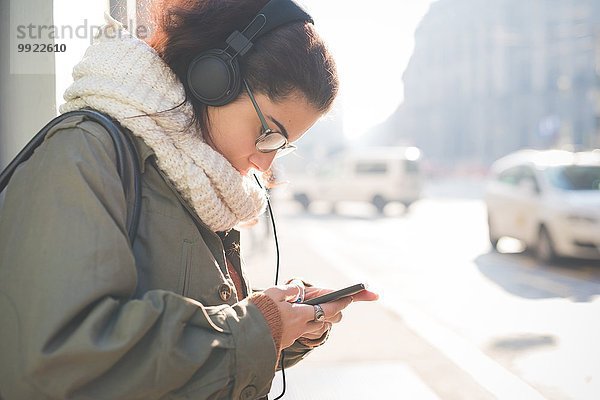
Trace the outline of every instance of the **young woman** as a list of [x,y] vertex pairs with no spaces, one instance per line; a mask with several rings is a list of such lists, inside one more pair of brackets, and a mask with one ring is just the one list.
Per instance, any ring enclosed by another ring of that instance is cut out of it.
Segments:
[[[333,60],[308,18],[291,21],[258,36],[247,53],[239,55],[241,87],[232,100],[214,106],[198,98],[189,70],[200,54],[211,49],[224,49],[231,33],[247,27],[265,4],[266,0],[165,0],[155,4],[155,32],[147,42],[131,36],[111,18],[73,72],[74,83],[66,90],[60,113],[88,107],[116,118],[136,142],[142,181],[142,203],[140,224],[132,246],[126,233],[127,203],[117,171],[114,146],[103,126],[82,118],[70,119],[54,129],[32,157],[13,175],[0,216],[0,395],[5,399],[254,399],[267,395],[283,349],[286,367],[297,363],[303,355],[326,340],[332,324],[340,321],[342,311],[353,299],[347,298],[315,307],[293,302],[300,297],[311,298],[329,291],[321,288],[284,285],[253,293],[240,264],[238,224],[255,218],[265,209],[265,196],[251,172],[266,172],[277,155],[292,150],[294,142],[329,109],[337,93],[338,83]],[[353,300],[374,300],[376,295],[365,290]]]

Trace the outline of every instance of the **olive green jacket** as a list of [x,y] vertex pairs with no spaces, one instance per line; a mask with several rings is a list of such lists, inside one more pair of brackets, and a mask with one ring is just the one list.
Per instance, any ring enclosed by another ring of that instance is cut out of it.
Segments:
[[[223,240],[199,220],[156,166],[152,150],[139,139],[135,139],[142,175],[142,204],[139,228],[132,250],[128,240],[126,223],[127,209],[121,181],[116,170],[115,151],[109,135],[99,124],[76,117],[67,120],[50,132],[47,139],[15,173],[7,189],[0,215],[0,394],[4,400],[67,399],[252,399],[266,395],[274,378],[277,355],[272,336],[263,315],[255,305],[244,298],[249,287],[240,267],[239,258],[229,258],[244,282],[245,294],[237,293],[226,267]],[[309,351],[307,347],[297,343],[286,351],[286,366],[293,365]]]

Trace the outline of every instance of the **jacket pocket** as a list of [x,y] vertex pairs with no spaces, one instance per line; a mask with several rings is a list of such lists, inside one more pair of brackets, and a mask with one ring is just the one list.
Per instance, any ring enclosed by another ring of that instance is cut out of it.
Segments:
[[178,292],[182,295],[188,297],[193,265],[193,243],[185,239],[182,244],[181,253],[180,275],[179,280],[178,288]]

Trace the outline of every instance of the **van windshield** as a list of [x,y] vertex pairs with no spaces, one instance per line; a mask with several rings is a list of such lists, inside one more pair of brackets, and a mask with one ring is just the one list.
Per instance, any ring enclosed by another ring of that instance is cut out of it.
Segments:
[[577,190],[592,190],[596,191],[600,190],[600,166],[568,165],[570,166],[562,166],[550,167],[546,169],[546,174],[551,184],[555,187],[564,190],[576,191]]

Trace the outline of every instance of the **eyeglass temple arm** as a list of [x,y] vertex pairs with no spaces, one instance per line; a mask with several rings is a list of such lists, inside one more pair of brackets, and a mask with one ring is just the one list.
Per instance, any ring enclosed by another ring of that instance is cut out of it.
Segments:
[[259,118],[264,130],[270,130],[264,116],[261,111],[249,86],[246,80],[244,79],[243,81],[247,92],[259,117]]

